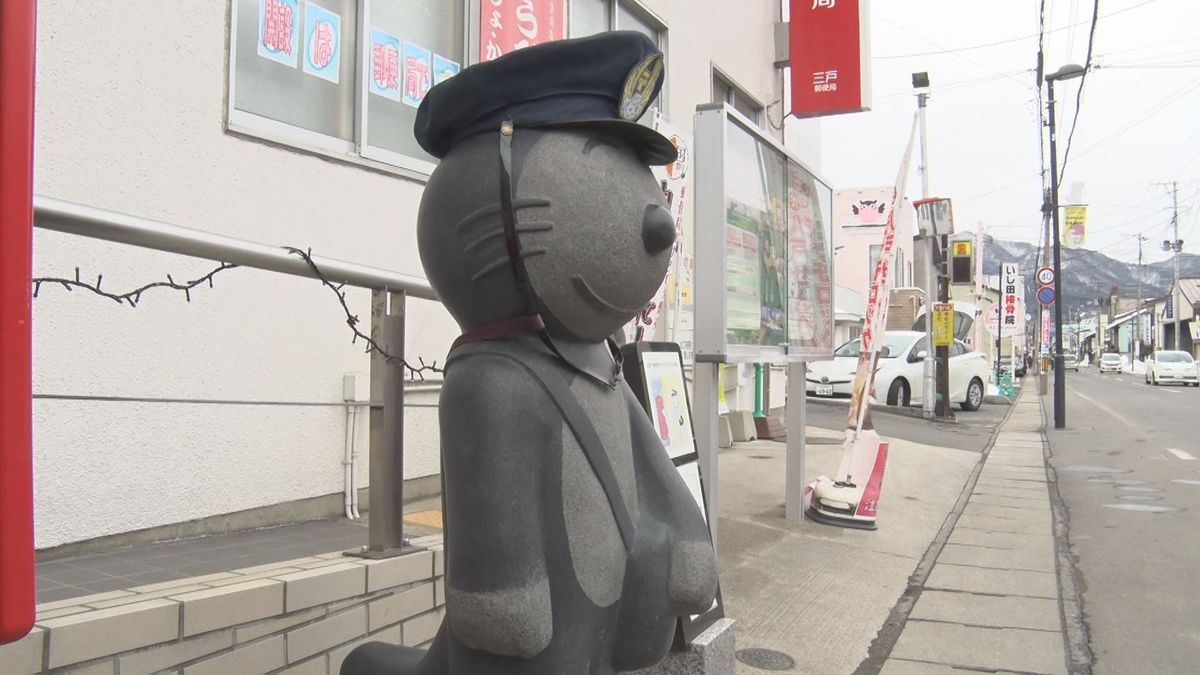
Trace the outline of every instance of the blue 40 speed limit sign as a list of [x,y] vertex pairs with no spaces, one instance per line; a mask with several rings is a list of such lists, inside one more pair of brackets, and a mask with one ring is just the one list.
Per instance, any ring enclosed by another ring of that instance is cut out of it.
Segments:
[[1055,299],[1055,293],[1053,287],[1045,286],[1038,289],[1036,296],[1038,301],[1043,305],[1052,305]]
[[1042,267],[1037,270],[1036,279],[1041,286],[1049,286],[1054,282],[1055,276],[1053,269],[1049,267]]

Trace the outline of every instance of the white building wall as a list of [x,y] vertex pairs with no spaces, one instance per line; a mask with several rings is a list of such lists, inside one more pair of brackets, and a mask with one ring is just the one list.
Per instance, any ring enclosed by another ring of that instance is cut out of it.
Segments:
[[[236,268],[217,275],[214,288],[197,288],[189,304],[180,292],[152,290],[135,309],[84,292],[44,286],[34,304],[34,394],[84,397],[76,402],[39,398],[35,406],[36,544],[38,548],[341,491],[345,411],[340,407],[343,373],[370,369],[361,342],[355,346],[336,297],[319,282]],[[35,193],[271,244],[311,247],[316,254],[420,275],[414,232],[420,184],[224,133],[228,13],[226,2],[81,3],[65,0],[39,2]],[[104,275],[104,288],[116,292],[166,278],[195,279],[215,264],[38,230],[35,237],[35,276]],[[437,303],[409,301],[408,355],[440,360],[457,328]],[[438,471],[435,410],[415,407],[406,413],[406,476],[427,475]],[[268,406],[99,401],[93,397],[200,399],[273,402]],[[365,322],[369,317],[369,291],[351,290],[350,306]],[[358,444],[366,449],[365,419]]]
[[[136,309],[87,293],[45,285],[34,302],[35,480],[36,544],[40,548],[341,491],[345,410],[340,405],[343,373],[369,371],[362,343],[355,344],[333,292],[314,281],[236,268],[217,274],[214,288],[196,288],[189,304],[181,293],[158,289],[147,292]],[[79,3],[69,0],[39,2],[35,182],[37,194],[266,243],[311,248],[315,254],[422,276],[415,240],[415,221],[422,183],[225,132],[228,2]],[[643,4],[667,25],[669,57],[667,115],[687,130],[696,105],[710,100],[714,65],[766,105],[781,99],[782,73],[773,67],[772,24],[779,19],[779,1],[649,0]],[[35,231],[35,276],[104,276],[104,289],[121,292],[172,275],[176,281],[201,277],[216,264],[41,230]],[[437,303],[409,300],[407,356],[441,361],[458,327]],[[406,478],[438,472],[436,408],[410,407],[405,418]],[[349,289],[349,305],[367,326],[369,292]],[[804,123],[797,134],[802,147],[819,148],[816,123]],[[357,437],[362,463],[360,485],[367,484],[365,414]],[[768,118],[778,125],[787,102],[770,107]],[[436,392],[410,398],[424,407],[436,403]]]

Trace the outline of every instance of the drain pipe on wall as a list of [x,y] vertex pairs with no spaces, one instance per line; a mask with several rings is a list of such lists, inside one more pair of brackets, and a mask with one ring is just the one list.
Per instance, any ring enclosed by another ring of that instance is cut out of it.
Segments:
[[346,404],[346,431],[343,452],[344,494],[344,507],[346,518],[352,520],[360,518],[358,510],[358,494],[356,474],[358,456],[356,440],[357,434],[358,408],[369,404],[369,384],[367,376],[351,373],[343,375],[343,399]]
[[343,449],[344,450],[342,462],[344,474],[343,478],[344,508],[345,517],[350,520],[355,519],[352,507],[353,479],[354,470],[353,461],[353,428],[354,406],[349,401],[346,406],[346,419]]

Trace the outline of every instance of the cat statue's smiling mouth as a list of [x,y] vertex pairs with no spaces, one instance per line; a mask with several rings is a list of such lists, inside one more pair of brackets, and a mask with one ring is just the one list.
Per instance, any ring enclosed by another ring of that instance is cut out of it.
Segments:
[[631,318],[641,311],[645,305],[634,307],[622,307],[614,304],[606,300],[593,290],[582,275],[575,274],[572,278],[573,285],[580,293],[584,298],[597,307],[616,315],[627,316]]

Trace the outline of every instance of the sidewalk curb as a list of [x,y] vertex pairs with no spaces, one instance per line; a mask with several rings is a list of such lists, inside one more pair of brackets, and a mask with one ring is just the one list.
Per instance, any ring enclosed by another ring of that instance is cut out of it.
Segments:
[[957,500],[909,578],[907,587],[893,607],[886,620],[869,647],[867,656],[854,671],[854,675],[878,675],[894,648],[907,622],[908,618],[920,597],[936,562],[964,511],[981,473],[1002,429],[1015,409],[1012,405],[1003,419],[996,426],[977,463],[966,480]]
[[1086,623],[1081,589],[1083,585],[1081,573],[1070,550],[1068,535],[1069,523],[1069,512],[1059,489],[1057,475],[1050,462],[1052,454],[1048,433],[1047,396],[1039,396],[1039,403],[1042,419],[1041,434],[1043,442],[1043,453],[1051,506],[1056,560],[1056,576],[1058,581],[1060,618],[1063,628],[1064,648],[1068,658],[1068,672],[1074,675],[1091,675],[1094,656],[1091,652],[1089,631]]
[[[922,409],[913,407],[902,407],[879,404],[873,404],[870,409],[874,413],[878,413],[909,417],[919,419],[925,419]],[[840,401],[847,399],[831,399],[807,397],[806,401],[817,405],[828,406],[840,405]],[[945,418],[927,418],[930,422],[955,425],[959,423],[956,417]]]

